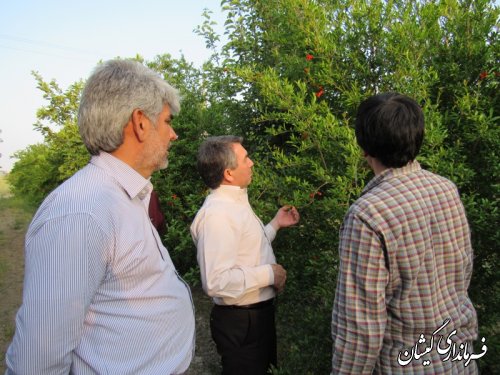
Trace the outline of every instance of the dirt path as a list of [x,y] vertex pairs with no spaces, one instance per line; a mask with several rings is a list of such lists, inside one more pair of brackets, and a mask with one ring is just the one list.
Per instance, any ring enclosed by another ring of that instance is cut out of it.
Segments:
[[202,287],[194,287],[192,291],[196,312],[196,334],[197,332],[195,357],[192,362],[188,374],[191,375],[213,375],[221,373],[220,358],[216,351],[215,345],[212,340],[210,331],[209,320],[212,303],[211,299],[205,295],[201,288]]
[[0,322],[0,373],[4,373],[4,355],[10,341],[14,332],[14,318],[21,301],[23,281],[24,261],[23,253],[25,232],[30,219],[31,215],[24,210],[19,208],[7,206],[2,206],[0,214]]
[[[15,315],[21,302],[24,267],[24,239],[26,230],[32,215],[17,206],[7,204],[0,197],[0,375],[5,372],[5,353],[14,333],[15,323]],[[209,320],[211,301],[203,292],[200,287],[193,287],[192,291],[196,312],[196,330],[197,336],[195,357],[192,362],[188,375],[211,375],[220,373],[219,358],[210,335]]]

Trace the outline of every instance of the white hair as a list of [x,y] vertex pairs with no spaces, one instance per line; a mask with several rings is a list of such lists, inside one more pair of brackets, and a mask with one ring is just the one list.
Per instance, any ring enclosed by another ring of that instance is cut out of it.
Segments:
[[180,109],[180,100],[178,91],[166,82],[155,72],[136,61],[116,59],[106,62],[96,67],[92,74],[87,81],[81,97],[78,115],[78,124],[81,137],[89,152],[93,155],[98,155],[100,151],[113,152],[123,143],[123,129],[129,121],[134,110],[139,109],[155,124],[158,117],[165,105],[169,105],[171,114],[176,115]]

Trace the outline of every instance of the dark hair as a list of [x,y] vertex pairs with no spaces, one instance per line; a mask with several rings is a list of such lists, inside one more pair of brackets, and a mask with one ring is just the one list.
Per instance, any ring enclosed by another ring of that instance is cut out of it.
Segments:
[[358,109],[355,125],[355,131],[358,144],[368,155],[376,158],[385,166],[391,168],[401,167],[414,160],[420,151],[424,135],[424,116],[421,108],[413,99],[398,93],[386,93],[373,96],[362,102]]
[[198,151],[197,166],[198,171],[204,182],[209,188],[214,189],[218,188],[223,180],[224,174],[224,170],[228,168],[233,169],[237,167],[237,161],[236,156],[232,147],[232,144],[243,142],[243,138],[237,136],[228,135],[224,136],[215,136],[207,138],[200,146]]

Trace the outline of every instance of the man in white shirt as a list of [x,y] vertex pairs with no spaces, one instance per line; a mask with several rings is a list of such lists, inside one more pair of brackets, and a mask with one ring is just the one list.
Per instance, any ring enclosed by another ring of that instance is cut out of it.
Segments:
[[87,82],[81,98],[78,117],[79,132],[92,157],[89,164],[52,192],[44,201],[35,215],[26,236],[23,302],[16,318],[16,333],[6,355],[7,374],[86,374],[147,375],[182,374],[188,369],[194,350],[194,312],[189,287],[179,276],[148,215],[148,208],[152,185],[148,179],[155,170],[167,168],[169,144],[178,137],[171,126],[172,117],[180,110],[178,93],[156,73],[137,62],[124,60],[111,60],[97,67]]
[[271,365],[276,366],[276,337],[274,317],[275,310],[274,301],[276,293],[283,290],[286,282],[286,271],[276,260],[271,244],[278,230],[299,223],[299,214],[294,207],[287,206],[280,208],[271,222],[265,226],[255,214],[248,201],[247,188],[251,181],[253,164],[242,144],[242,138],[233,136],[208,137],[199,148],[197,169],[205,183],[211,190],[191,225],[191,233],[197,248],[197,257],[200,268],[202,284],[206,293],[214,299],[214,306],[211,313],[211,327],[212,335],[220,355],[224,374],[266,374]]

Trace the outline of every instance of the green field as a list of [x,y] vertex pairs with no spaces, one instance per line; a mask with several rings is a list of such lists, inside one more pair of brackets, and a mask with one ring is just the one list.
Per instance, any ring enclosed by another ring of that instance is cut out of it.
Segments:
[[6,177],[5,175],[1,175],[0,178],[0,198],[8,197],[11,195],[10,191],[10,187],[7,182]]
[[5,198],[3,195],[8,193],[7,185],[4,176],[0,176],[1,189],[0,204],[0,294],[2,297],[2,302],[0,305],[0,375],[5,371],[4,364],[4,354],[13,336],[15,327],[14,320],[15,314],[21,302],[24,268],[24,235],[34,211],[21,201],[13,198]]

